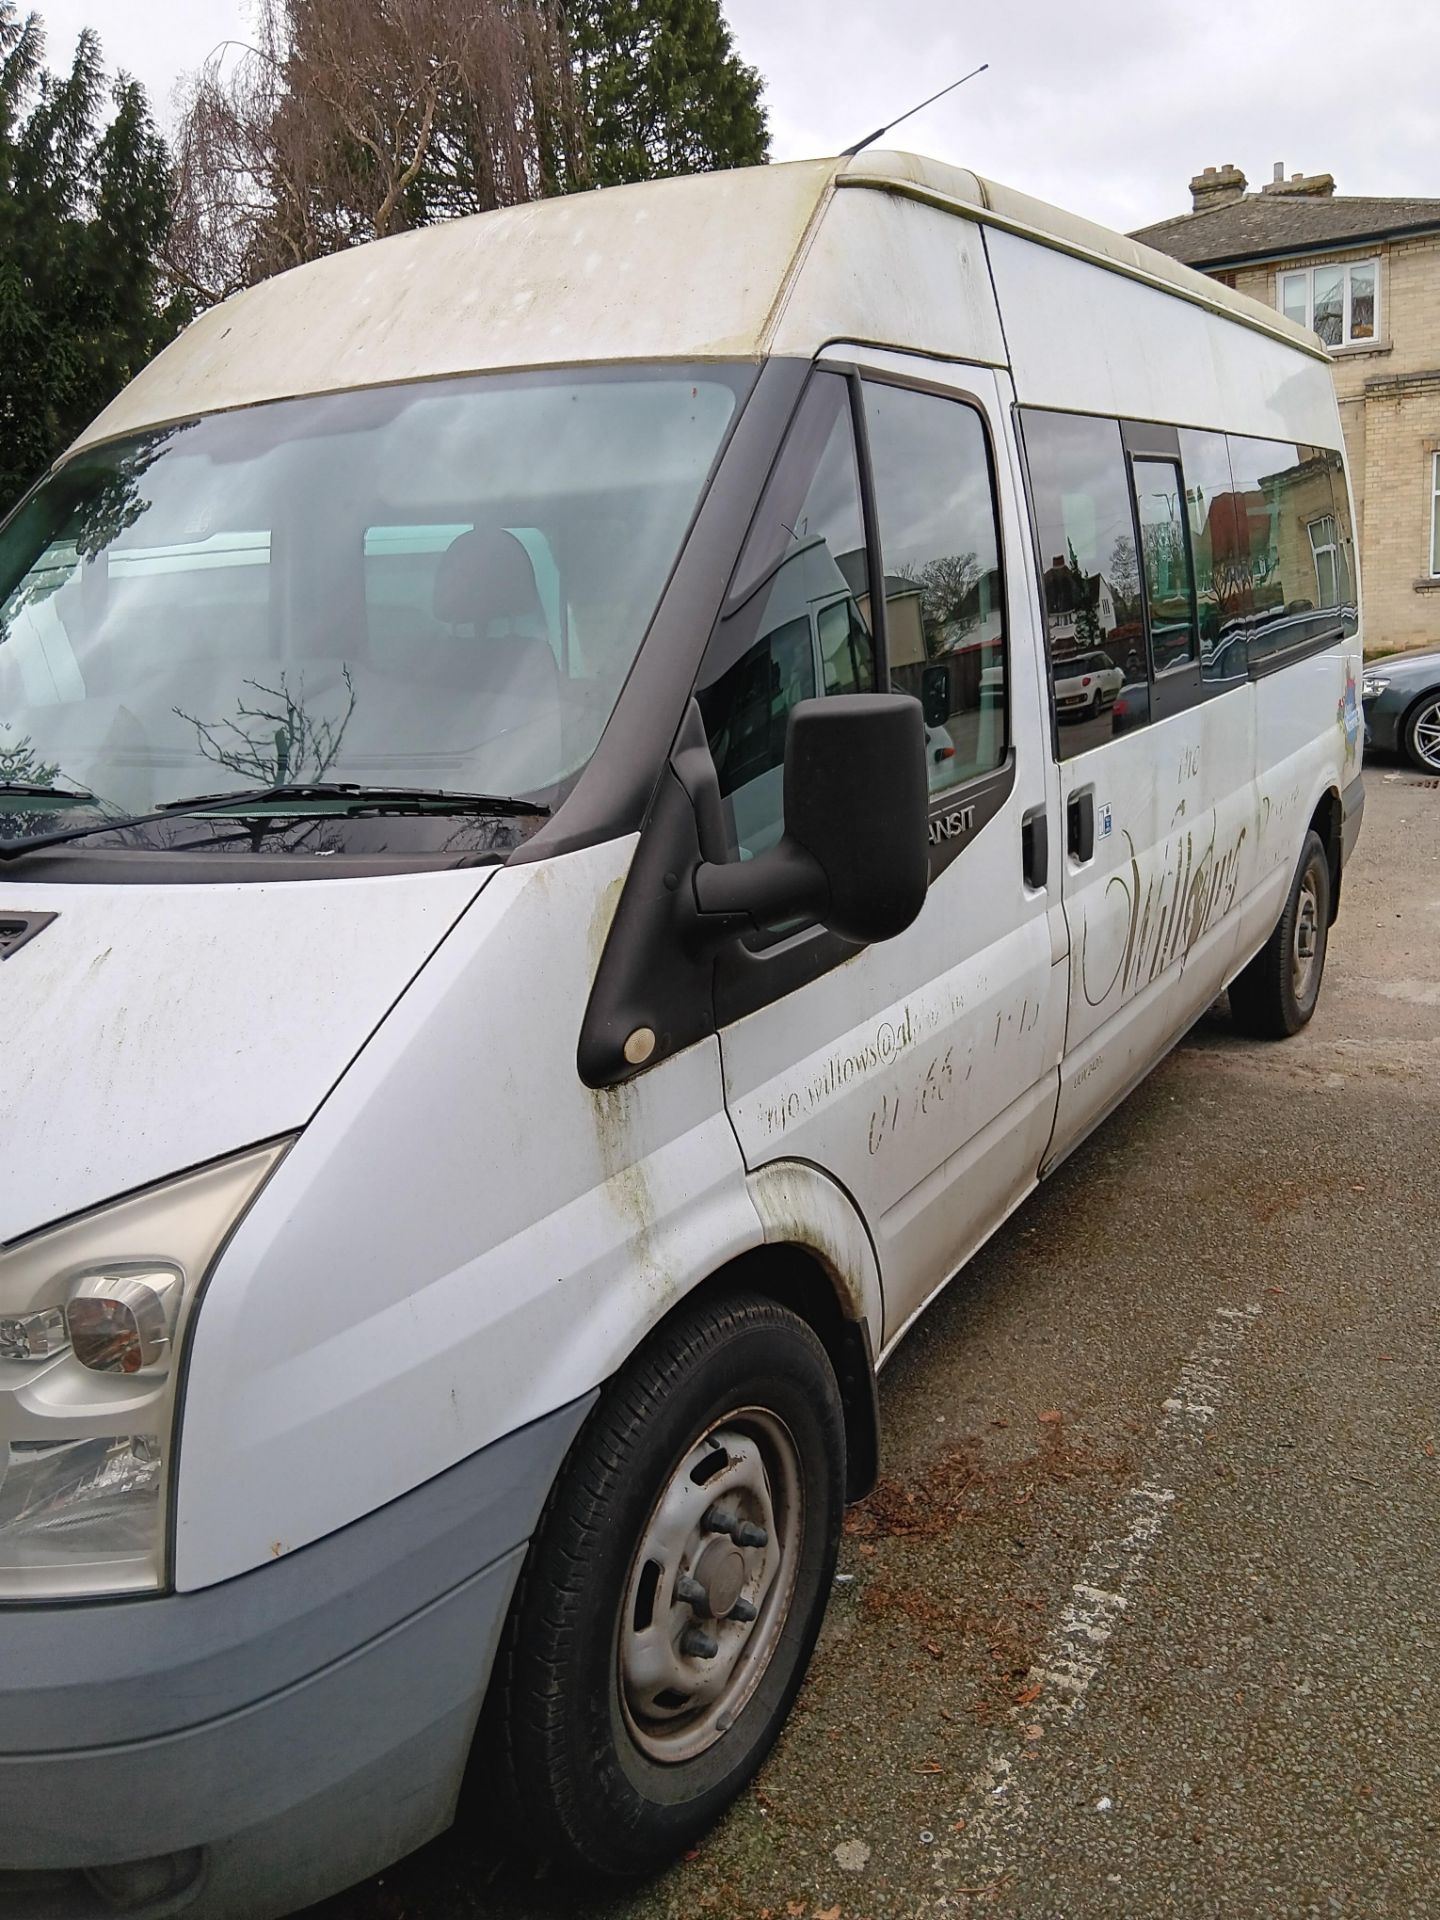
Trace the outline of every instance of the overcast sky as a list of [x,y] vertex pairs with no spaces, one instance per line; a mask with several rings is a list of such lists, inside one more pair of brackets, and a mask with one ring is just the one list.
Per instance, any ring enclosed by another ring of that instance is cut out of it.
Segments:
[[[951,160],[1123,230],[1188,210],[1187,181],[1204,166],[1234,162],[1256,187],[1283,161],[1286,171],[1333,172],[1340,193],[1440,195],[1440,8],[1429,0],[1204,0],[1011,0],[1001,7],[964,9],[940,0],[724,0],[739,50],[764,75],[776,160],[837,151],[984,59],[991,69],[896,131],[894,143]],[[62,64],[83,24],[98,28],[109,65],[126,67],[146,85],[162,125],[169,120],[173,83],[227,37],[244,37],[247,0],[31,0],[48,22],[52,64]]]

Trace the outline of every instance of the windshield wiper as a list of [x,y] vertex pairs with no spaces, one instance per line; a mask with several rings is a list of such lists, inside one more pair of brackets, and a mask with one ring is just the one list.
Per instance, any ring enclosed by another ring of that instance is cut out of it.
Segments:
[[381,810],[399,812],[472,813],[549,815],[549,807],[514,796],[445,791],[441,789],[377,785],[346,782],[315,782],[276,785],[194,796],[163,803],[157,810],[159,816],[217,810],[244,812],[251,807],[268,807],[319,800],[345,802],[349,811]]
[[421,814],[512,814],[549,816],[550,807],[514,797],[445,792],[439,789],[370,787],[349,783],[319,783],[233,790],[227,793],[170,801],[147,813],[107,818],[91,825],[13,839],[0,839],[0,861],[106,832],[120,831],[222,809],[243,818],[247,808],[284,804],[298,799],[337,799],[350,803],[343,811],[352,814],[370,809]]
[[0,784],[0,796],[11,796],[31,798],[42,798],[78,804],[97,804],[96,796],[89,791],[76,789],[63,789],[48,785],[3,780]]

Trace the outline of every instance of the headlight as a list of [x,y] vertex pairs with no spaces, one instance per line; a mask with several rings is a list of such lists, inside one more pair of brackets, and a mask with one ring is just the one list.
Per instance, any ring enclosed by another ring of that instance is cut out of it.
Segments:
[[1378,697],[1390,685],[1390,680],[1385,677],[1370,675],[1365,675],[1362,682],[1362,699],[1370,699]]
[[201,1284],[221,1245],[284,1152],[285,1142],[247,1152],[33,1236],[0,1254],[0,1602],[150,1590],[163,1584],[178,1367],[187,1325]]

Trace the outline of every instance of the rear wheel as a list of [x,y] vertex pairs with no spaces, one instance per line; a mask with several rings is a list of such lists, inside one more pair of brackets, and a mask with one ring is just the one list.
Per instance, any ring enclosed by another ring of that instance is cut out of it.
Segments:
[[1421,770],[1440,775],[1440,692],[1433,692],[1424,696],[1408,717],[1403,732],[1403,743],[1406,754]]
[[1318,833],[1308,832],[1284,913],[1264,947],[1230,985],[1229,998],[1235,1025],[1243,1033],[1262,1038],[1290,1037],[1309,1021],[1318,1002],[1327,950],[1331,894],[1331,876],[1328,855]]
[[602,1395],[562,1472],[537,1530],[509,1624],[480,1739],[511,1832],[557,1864],[592,1875],[631,1878],[661,1867],[697,1838],[756,1772],[779,1731],[808,1664],[832,1581],[843,1505],[845,1442],[838,1387],[825,1350],[805,1322],[770,1300],[747,1296],[697,1310],[658,1332]]

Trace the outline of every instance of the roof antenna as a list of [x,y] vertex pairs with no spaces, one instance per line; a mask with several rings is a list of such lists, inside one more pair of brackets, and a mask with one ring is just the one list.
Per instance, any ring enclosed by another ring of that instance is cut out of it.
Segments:
[[987,70],[990,63],[986,62],[903,113],[895,120],[876,129],[854,145],[844,149],[841,157],[854,157],[886,133],[977,75]]

